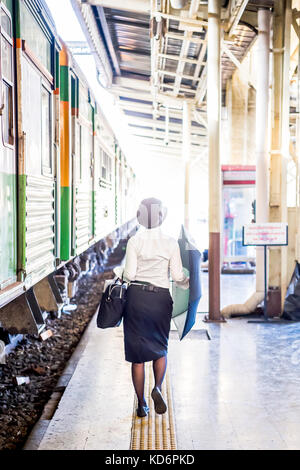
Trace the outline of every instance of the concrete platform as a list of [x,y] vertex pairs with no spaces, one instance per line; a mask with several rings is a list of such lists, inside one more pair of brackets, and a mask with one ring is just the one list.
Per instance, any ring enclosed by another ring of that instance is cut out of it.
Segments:
[[[300,396],[299,392],[300,380],[299,372],[300,352],[300,324],[259,325],[247,323],[246,319],[229,320],[226,324],[204,324],[200,314],[194,331],[180,343],[175,332],[171,333],[169,353],[169,372],[172,390],[177,440],[177,449],[300,449]],[[40,444],[38,449],[93,449],[114,450],[130,448],[134,395],[130,374],[130,365],[124,361],[122,329],[98,330],[93,319],[87,332],[88,339],[81,357],[55,414]],[[210,341],[198,329],[209,328]],[[234,275],[236,285],[239,279]],[[244,285],[245,290],[252,287]]]
[[299,373],[300,351],[300,324],[259,325],[247,323],[246,319],[233,319],[222,325],[208,324],[212,341],[201,341],[187,338],[179,344],[174,341],[170,341],[170,359],[172,376],[175,416],[177,431],[177,444],[179,449],[300,449],[300,399],[299,392],[300,378]]

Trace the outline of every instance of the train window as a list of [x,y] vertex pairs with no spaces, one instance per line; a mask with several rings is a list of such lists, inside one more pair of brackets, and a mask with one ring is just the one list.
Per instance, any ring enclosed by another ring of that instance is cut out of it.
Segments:
[[42,86],[41,100],[42,106],[42,120],[41,124],[42,124],[41,128],[42,134],[42,162],[43,172],[48,174],[52,172],[51,142],[51,94]]
[[24,2],[20,2],[21,8],[22,34],[29,48],[48,71],[51,72],[51,47],[50,43],[38,22],[37,21],[30,12]]
[[101,178],[106,181],[108,182],[112,182],[112,162],[111,158],[106,152],[102,150],[101,155],[102,153],[101,162]]
[[92,135],[90,130],[88,126],[82,125],[81,128],[82,129],[81,134],[81,160],[82,175],[81,175],[83,180],[87,180],[90,176],[91,172],[91,166],[92,144]]
[[90,104],[88,100],[88,94],[86,89],[79,81],[79,113],[86,119],[91,121],[92,117],[92,112]]
[[10,36],[12,35],[11,26],[11,22],[10,18],[7,14],[2,8],[1,11],[1,27],[4,32],[8,35]]
[[12,46],[2,35],[2,45],[1,49],[2,55],[1,61],[2,59],[2,73],[3,77],[4,77],[11,82],[12,82]]
[[106,180],[107,178],[107,154],[103,151],[102,150],[101,167],[101,175],[102,179]]
[[12,92],[12,87],[3,80],[3,105],[4,105],[2,118],[3,122],[3,140],[5,145],[14,145],[13,130],[13,115]]
[[3,9],[4,7],[0,9],[1,15],[1,55],[2,79],[2,95],[1,99],[3,108],[2,111],[2,126],[3,142],[5,146],[14,146],[13,126],[14,124],[13,117],[13,88],[12,57],[12,52],[13,48],[11,36],[12,32],[11,19],[7,13]]
[[82,147],[83,143],[82,134],[82,127],[79,123],[78,125],[78,129],[79,147],[79,163],[78,168],[79,172],[78,173],[78,178],[81,182],[82,178],[82,155],[83,151]]
[[2,0],[4,4],[9,11],[12,16],[13,13],[13,0]]
[[111,157],[108,157],[108,179],[111,183],[112,181],[112,161]]

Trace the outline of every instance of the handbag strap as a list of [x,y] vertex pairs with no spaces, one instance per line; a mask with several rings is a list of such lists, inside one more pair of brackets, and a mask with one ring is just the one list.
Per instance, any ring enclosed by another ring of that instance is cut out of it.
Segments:
[[114,289],[117,287],[121,288],[120,289],[120,296],[119,294],[120,299],[122,298],[123,294],[123,289],[122,284],[111,284],[110,286],[109,284],[108,295],[108,299],[109,301],[113,290]]

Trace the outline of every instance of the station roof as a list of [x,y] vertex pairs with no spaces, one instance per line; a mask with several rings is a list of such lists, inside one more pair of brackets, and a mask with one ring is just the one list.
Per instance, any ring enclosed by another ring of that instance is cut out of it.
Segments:
[[[198,158],[201,154],[206,160],[207,136],[206,110],[207,42],[207,1],[199,0],[180,0],[184,7],[179,9],[172,8],[174,0],[72,0],[73,6],[84,30],[91,50],[94,54],[101,84],[114,94],[127,119],[131,133],[139,143],[156,152],[166,155],[179,156],[182,151],[182,117],[184,101],[192,103],[193,111],[191,128],[192,140],[192,157]],[[274,2],[270,0],[223,0],[222,5],[222,20],[225,32],[222,44],[222,88],[225,92],[226,82],[240,64],[255,40],[257,33],[257,8],[272,8]]]

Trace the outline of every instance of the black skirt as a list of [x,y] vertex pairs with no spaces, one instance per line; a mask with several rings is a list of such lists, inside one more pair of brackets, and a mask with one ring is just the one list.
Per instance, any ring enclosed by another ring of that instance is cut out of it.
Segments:
[[147,291],[136,285],[129,285],[127,292],[126,306],[123,320],[124,328],[125,358],[128,362],[137,363],[141,363],[158,359],[166,355],[168,350],[168,343],[173,303],[169,290],[165,289],[158,292]]

